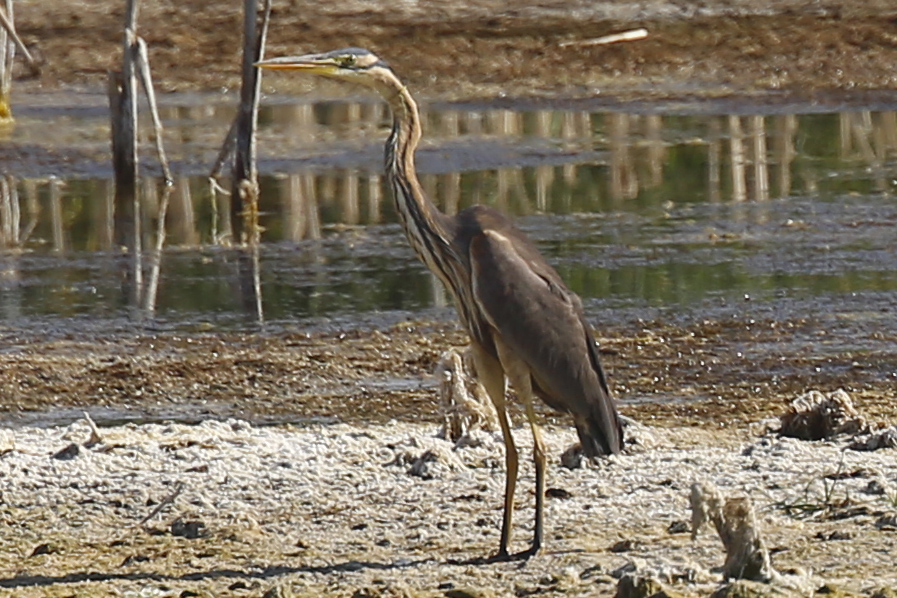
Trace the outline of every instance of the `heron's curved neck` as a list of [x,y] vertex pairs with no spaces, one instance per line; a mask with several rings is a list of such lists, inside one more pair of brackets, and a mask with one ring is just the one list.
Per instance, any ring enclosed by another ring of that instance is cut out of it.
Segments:
[[474,337],[480,340],[486,337],[480,329],[479,319],[470,309],[475,303],[469,296],[470,283],[463,263],[464,259],[453,244],[454,235],[458,232],[454,219],[441,212],[424,194],[416,174],[414,154],[422,133],[420,114],[416,103],[403,84],[395,78],[384,93],[393,114],[393,128],[386,145],[386,175],[394,194],[398,214],[410,243],[418,256],[434,274],[438,276],[453,296],[462,321]]
[[433,269],[433,261],[440,251],[432,247],[432,243],[449,244],[447,218],[425,195],[417,177],[414,154],[422,133],[421,119],[418,106],[408,90],[397,80],[383,94],[389,104],[393,118],[392,131],[386,144],[385,165],[387,178],[394,193],[397,211],[407,235],[419,257]]

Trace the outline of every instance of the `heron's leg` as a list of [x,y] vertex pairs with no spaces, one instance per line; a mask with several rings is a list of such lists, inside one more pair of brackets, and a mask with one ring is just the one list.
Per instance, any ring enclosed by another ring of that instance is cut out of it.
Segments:
[[503,518],[499,551],[496,558],[505,558],[509,556],[508,549],[510,540],[514,499],[518,468],[518,452],[511,431],[506,410],[505,387],[505,376],[501,363],[476,343],[472,342],[473,355],[479,380],[486,390],[495,408],[502,433],[506,452],[506,480]]
[[545,446],[540,427],[537,425],[532,398],[531,388],[526,391],[517,391],[523,398],[526,414],[530,424],[534,441],[533,455],[535,464],[536,487],[535,504],[535,517],[533,543],[529,552],[534,556],[542,546],[544,534],[544,507],[546,476],[546,455]]
[[533,542],[531,548],[521,555],[526,557],[535,555],[542,546],[544,534],[544,507],[546,474],[546,452],[541,430],[537,423],[534,407],[534,397],[529,369],[524,362],[520,359],[501,341],[497,341],[496,345],[498,354],[504,370],[518,396],[524,404],[525,413],[530,425],[534,441],[533,454],[535,466],[536,487],[535,496],[535,517]]

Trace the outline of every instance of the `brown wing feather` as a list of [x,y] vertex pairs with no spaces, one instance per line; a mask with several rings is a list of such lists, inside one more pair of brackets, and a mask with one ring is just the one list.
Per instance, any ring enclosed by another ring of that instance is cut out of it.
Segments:
[[481,315],[502,339],[529,367],[537,393],[550,407],[572,413],[586,453],[591,456],[619,452],[622,444],[622,434],[615,406],[610,396],[592,335],[585,322],[579,298],[566,288],[558,275],[518,231],[506,228],[502,230],[485,229],[470,237],[469,248],[473,294]]

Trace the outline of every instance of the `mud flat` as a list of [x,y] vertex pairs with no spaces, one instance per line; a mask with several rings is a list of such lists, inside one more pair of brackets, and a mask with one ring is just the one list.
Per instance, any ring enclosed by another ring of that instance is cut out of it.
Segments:
[[[0,594],[14,596],[442,596],[468,589],[473,596],[549,595],[586,596],[614,594],[620,575],[646,574],[687,595],[707,595],[719,585],[724,554],[719,538],[709,530],[690,540],[689,488],[696,480],[716,484],[725,493],[751,496],[776,569],[806,590],[822,588],[868,595],[883,587],[897,588],[893,556],[897,547],[897,465],[892,450],[858,451],[846,449],[846,441],[808,442],[763,433],[763,424],[751,430],[691,430],[630,426],[631,450],[604,463],[570,470],[560,466],[558,456],[576,437],[567,428],[547,428],[550,451],[547,550],[528,562],[477,564],[471,560],[488,555],[497,547],[504,473],[501,437],[477,430],[462,447],[436,437],[437,425],[392,422],[381,426],[327,425],[259,427],[234,419],[193,424],[151,424],[102,427],[100,442],[89,443],[90,429],[84,420],[55,428],[9,428],[0,432]],[[525,548],[531,526],[533,471],[527,458],[518,488],[515,547]],[[517,429],[520,446],[529,447],[529,434]]]
[[[651,0],[646,2],[522,1],[511,6],[495,0],[459,2],[438,0],[393,4],[353,0],[339,4],[275,2],[268,48],[271,55],[354,46],[369,47],[390,61],[416,93],[429,97],[572,96],[621,93],[632,98],[773,91],[812,96],[827,93],[896,89],[897,48],[892,21],[897,12],[889,0],[806,2],[802,0],[727,1],[711,0],[700,4]],[[151,63],[159,87],[164,90],[233,90],[238,82],[241,5],[219,6],[196,0],[175,3],[142,3],[139,28],[149,45]],[[89,2],[51,3],[26,2],[16,8],[18,30],[46,64],[38,89],[66,86],[105,88],[106,71],[119,65],[123,1],[98,0]],[[650,32],[646,40],[609,46],[591,45],[588,41],[609,33],[644,27]],[[307,90],[311,84],[298,78],[278,77],[277,91]]]

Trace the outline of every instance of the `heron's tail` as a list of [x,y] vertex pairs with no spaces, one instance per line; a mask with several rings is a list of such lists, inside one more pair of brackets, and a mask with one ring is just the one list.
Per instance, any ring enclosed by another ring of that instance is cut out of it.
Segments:
[[598,385],[588,395],[588,408],[586,413],[575,418],[575,424],[584,454],[589,458],[620,453],[623,447],[624,439],[621,422],[601,362],[597,345],[587,324],[582,318],[582,325],[586,332],[586,338],[591,368],[597,378]]
[[606,400],[595,406],[587,417],[575,421],[576,428],[585,456],[591,458],[607,455],[620,453],[623,447],[624,437],[621,422],[616,409],[610,397],[606,397]]

